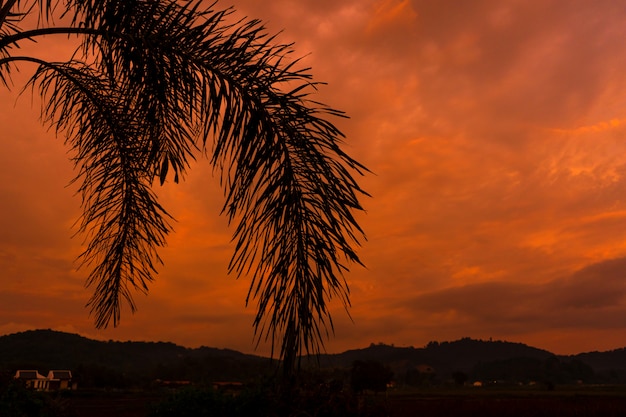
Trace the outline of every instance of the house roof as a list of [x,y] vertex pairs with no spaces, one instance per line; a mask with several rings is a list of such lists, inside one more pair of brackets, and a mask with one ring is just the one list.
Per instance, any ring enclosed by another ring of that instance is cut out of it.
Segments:
[[18,370],[16,373],[15,378],[23,379],[28,380],[39,379],[43,379],[46,378],[37,372],[39,371],[34,370]]
[[49,379],[70,380],[72,377],[71,371],[67,370],[52,370],[48,372],[48,377]]

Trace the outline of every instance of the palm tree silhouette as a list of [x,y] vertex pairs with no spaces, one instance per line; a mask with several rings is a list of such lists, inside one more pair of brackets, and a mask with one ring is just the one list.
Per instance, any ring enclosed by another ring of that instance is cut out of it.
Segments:
[[[158,252],[171,228],[169,213],[160,205],[152,189],[154,184],[183,178],[191,160],[205,153],[218,172],[226,195],[223,211],[236,226],[234,232],[235,250],[228,269],[237,276],[251,274],[251,284],[246,303],[256,300],[258,310],[254,323],[257,343],[266,339],[277,352],[287,375],[293,372],[302,353],[319,353],[333,327],[327,301],[335,297],[349,307],[349,290],[343,275],[351,262],[361,263],[354,249],[364,237],[353,213],[363,209],[358,198],[365,194],[352,175],[365,173],[367,169],[340,149],[343,135],[329,119],[345,114],[309,98],[318,85],[291,55],[291,45],[278,43],[256,19],[228,23],[234,9],[217,10],[214,3],[206,7],[201,0],[66,0],[58,3],[51,0],[0,0],[0,77],[6,89],[12,87],[11,74],[21,64],[34,63],[36,68],[26,87],[33,87],[42,95],[44,120],[65,138],[73,153],[83,212],[79,228],[88,243],[79,260],[90,270],[86,284],[95,290],[88,303],[98,328],[119,324],[121,304],[126,302],[134,312],[133,291],[147,292],[161,261]],[[74,36],[80,44],[71,59],[57,62],[19,53],[21,44],[45,36]],[[67,25],[56,24],[54,17],[62,16]]]

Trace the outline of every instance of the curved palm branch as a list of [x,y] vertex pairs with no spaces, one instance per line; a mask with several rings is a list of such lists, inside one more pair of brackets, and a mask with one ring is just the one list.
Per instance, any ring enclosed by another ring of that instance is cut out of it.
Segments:
[[[344,114],[309,98],[317,86],[306,69],[297,68],[298,60],[289,60],[291,45],[277,44],[258,21],[225,22],[232,10],[216,11],[197,0],[185,2],[144,0],[108,1],[67,1],[65,12],[73,15],[71,27],[22,31],[15,25],[0,33],[0,74],[6,82],[11,66],[27,60],[40,64],[30,84],[39,86],[45,101],[43,111],[49,123],[65,135],[75,154],[84,212],[80,229],[90,241],[81,258],[91,269],[87,284],[96,288],[90,303],[98,328],[118,323],[123,298],[134,308],[132,290],[146,291],[160,261],[157,251],[170,229],[167,213],[158,203],[151,189],[154,182],[183,176],[195,153],[209,151],[213,165],[220,171],[226,198],[223,210],[237,226],[234,233],[235,251],[228,268],[237,275],[252,274],[252,282],[246,303],[256,299],[258,311],[254,324],[258,340],[269,340],[273,348],[278,342],[286,373],[291,371],[301,353],[320,353],[324,339],[333,328],[327,301],[336,296],[349,307],[349,290],[343,275],[350,262],[361,263],[354,249],[363,233],[352,213],[362,209],[357,196],[365,193],[351,175],[367,170],[340,149],[342,134],[328,119]],[[72,61],[55,63],[11,55],[11,47],[23,40],[56,33],[79,34],[84,40]]]

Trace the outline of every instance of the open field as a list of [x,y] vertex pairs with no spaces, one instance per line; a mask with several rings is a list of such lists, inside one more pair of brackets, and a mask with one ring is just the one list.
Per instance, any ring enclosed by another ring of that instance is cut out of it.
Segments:
[[580,416],[593,417],[597,416],[608,417],[626,416],[626,387],[565,387],[554,391],[543,391],[523,389],[475,389],[390,392],[387,402],[390,415],[396,417],[418,416],[423,417],[474,416],[489,417],[503,416],[512,417],[569,417]]
[[[626,415],[626,386],[604,386],[602,387],[558,387],[553,391],[545,391],[526,389],[475,389],[471,388],[457,389],[399,390],[370,397],[373,403],[385,406],[390,417],[450,417],[454,416],[509,417],[596,417],[621,417]],[[162,392],[140,391],[133,392],[125,391],[102,392],[95,391],[72,394],[62,399],[73,417],[146,417],[152,405],[164,398],[166,393]]]
[[151,405],[160,401],[165,398],[165,394],[160,394],[152,392],[130,392],[126,391],[114,392],[96,392],[80,393],[65,398],[65,405],[72,416],[77,417],[144,417],[148,415]]

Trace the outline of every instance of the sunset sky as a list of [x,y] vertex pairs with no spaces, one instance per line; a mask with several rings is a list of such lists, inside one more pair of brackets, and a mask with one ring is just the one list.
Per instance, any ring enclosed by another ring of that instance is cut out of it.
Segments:
[[[358,218],[368,237],[358,252],[367,268],[355,266],[346,276],[351,289],[351,321],[338,301],[334,306],[335,335],[325,343],[331,354],[380,342],[420,347],[432,340],[444,341],[467,337],[521,342],[561,354],[626,347],[626,7],[620,2],[605,0],[491,0],[487,1],[419,0],[241,0],[236,2],[237,15],[261,19],[284,42],[295,42],[295,56],[304,56],[316,79],[327,83],[315,98],[348,113],[350,119],[336,121],[346,136],[344,149],[373,172],[359,180],[372,197],[363,199],[366,212]],[[223,195],[207,161],[199,158],[183,184],[159,187],[162,203],[177,220],[162,255],[164,263],[147,297],[137,293],[138,313],[124,313],[120,327],[97,331],[85,305],[91,294],[83,285],[88,271],[76,268],[83,241],[73,225],[80,215],[80,197],[69,183],[75,173],[62,139],[39,124],[39,101],[27,93],[18,98],[19,84],[10,92],[0,89],[0,335],[45,327],[105,340],[169,341],[189,347],[212,346],[268,355],[267,344],[255,349],[252,323],[256,306],[244,303],[250,277],[227,276],[227,264],[234,249],[225,217],[219,217]],[[50,57],[68,48],[64,40],[48,45],[40,54]],[[22,75],[29,75],[33,68],[24,65]]]

